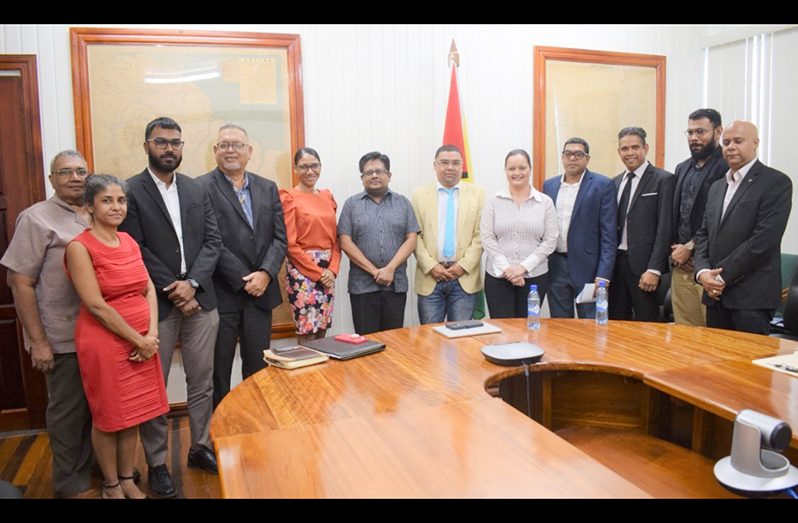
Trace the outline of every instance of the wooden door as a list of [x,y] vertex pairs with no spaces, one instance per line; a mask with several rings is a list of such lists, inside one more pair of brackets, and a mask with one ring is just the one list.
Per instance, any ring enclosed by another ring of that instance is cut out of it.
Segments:
[[[36,57],[29,55],[2,55],[0,59],[0,253],[4,253],[12,237],[17,216],[23,209],[45,198],[44,180],[36,67]],[[0,431],[44,427],[44,414],[47,402],[45,382],[42,374],[31,369],[30,359],[23,346],[22,331],[15,311],[12,294],[6,282],[6,269],[0,265]]]

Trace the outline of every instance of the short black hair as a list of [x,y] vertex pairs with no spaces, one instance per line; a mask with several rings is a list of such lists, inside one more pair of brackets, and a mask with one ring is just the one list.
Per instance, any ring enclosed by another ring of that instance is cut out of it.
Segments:
[[127,195],[128,186],[126,182],[114,176],[106,174],[95,174],[88,177],[85,188],[84,199],[87,204],[92,205],[97,194],[102,192],[112,185],[117,185],[122,189],[124,194]]
[[643,145],[646,145],[646,139],[647,133],[643,128],[639,127],[625,127],[619,132],[618,137],[619,140],[624,137],[630,135],[634,135],[638,136],[641,140]]
[[317,151],[311,148],[307,147],[302,147],[295,152],[294,159],[294,166],[296,167],[300,159],[305,155],[311,155],[317,158],[320,164],[321,162],[319,155]]
[[589,145],[587,141],[582,138],[578,137],[572,137],[565,142],[563,146],[563,150],[565,150],[565,146],[569,144],[579,144],[583,145],[585,153],[589,155]]
[[437,159],[439,155],[443,152],[456,152],[460,154],[461,158],[464,158],[462,151],[456,146],[452,144],[445,144],[437,149],[434,158]]
[[176,129],[177,131],[182,133],[182,129],[176,121],[168,117],[158,117],[147,124],[145,132],[145,141],[149,139],[152,133],[155,128],[172,129]]
[[363,170],[366,163],[373,160],[377,160],[381,161],[386,169],[390,172],[390,160],[388,156],[378,151],[372,151],[362,156],[359,161],[359,171],[363,174]]
[[721,116],[719,112],[713,109],[709,108],[703,108],[697,110],[693,112],[689,115],[688,120],[698,120],[703,118],[707,118],[711,122],[713,129],[722,125],[722,120]]

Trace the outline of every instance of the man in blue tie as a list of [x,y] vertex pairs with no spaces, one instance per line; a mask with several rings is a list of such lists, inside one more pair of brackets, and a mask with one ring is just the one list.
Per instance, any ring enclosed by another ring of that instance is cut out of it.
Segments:
[[415,251],[417,263],[415,285],[418,296],[419,319],[421,324],[472,319],[477,294],[482,288],[480,263],[482,252],[479,224],[485,199],[484,190],[470,183],[461,183],[463,171],[463,157],[461,151],[453,145],[444,145],[437,150],[433,164],[438,182],[420,188],[413,194],[412,204],[421,232]]

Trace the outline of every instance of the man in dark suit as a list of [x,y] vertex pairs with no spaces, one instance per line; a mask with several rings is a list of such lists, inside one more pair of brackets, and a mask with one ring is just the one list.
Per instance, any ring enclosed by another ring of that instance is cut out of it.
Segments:
[[214,384],[213,403],[215,408],[230,390],[232,369],[237,342],[241,344],[242,380],[266,366],[262,351],[269,347],[272,323],[272,310],[282,302],[277,276],[286,254],[287,242],[283,211],[275,183],[245,170],[253,151],[247,133],[241,126],[226,124],[220,128],[216,145],[212,146],[218,167],[197,179],[209,196],[216,215],[222,239],[221,253],[213,278],[217,297],[220,320],[214,355]]
[[[197,181],[175,171],[181,163],[183,144],[180,127],[173,119],[161,117],[148,123],[145,134],[144,150],[148,157],[148,168],[128,180],[128,214],[120,229],[130,234],[140,245],[144,262],[157,291],[159,314],[159,348],[164,377],[167,383],[175,345],[180,340],[182,361],[186,376],[191,445],[188,455],[188,465],[216,473],[217,466],[209,435],[209,426],[212,409],[213,348],[219,321],[216,296],[212,280],[221,247],[221,241],[210,200]],[[140,433],[149,469],[149,488],[158,497],[175,497],[176,489],[165,463],[167,455],[167,423],[165,415],[140,425]]]
[[668,272],[671,237],[671,209],[675,178],[671,173],[652,166],[646,159],[649,147],[645,140],[646,131],[638,127],[628,127],[620,130],[618,153],[626,168],[624,172],[614,178],[618,196],[617,238],[618,247],[609,299],[609,317],[613,319],[647,321],[658,321],[657,291],[662,273]]
[[[543,191],[555,202],[558,219],[559,236],[556,249],[549,258],[549,280],[548,303],[551,317],[574,318],[574,299],[588,283],[598,284],[603,279],[608,285],[612,275],[617,246],[616,233],[616,218],[617,210],[615,186],[606,176],[588,170],[589,157],[589,145],[583,138],[573,137],[565,142],[562,154],[564,174],[544,181]],[[595,303],[575,304],[578,318],[591,318],[595,316]]]
[[715,182],[710,188],[702,226],[696,234],[695,267],[697,280],[704,288],[703,302],[707,307],[707,326],[764,334],[768,334],[770,321],[780,301],[780,244],[790,214],[792,198],[792,184],[788,176],[757,161],[758,129],[750,122],[736,121],[723,131],[722,140],[723,155],[729,167],[724,178]]
[[719,145],[722,128],[721,115],[713,109],[698,109],[688,116],[688,127],[686,131],[691,157],[677,165],[675,171],[676,181],[672,209],[672,234],[671,259],[673,267],[671,283],[672,304],[675,323],[703,327],[706,323],[706,310],[702,303],[703,288],[694,280],[693,254],[695,246],[694,236],[701,225],[710,186],[724,175],[728,167],[722,156],[722,151]]

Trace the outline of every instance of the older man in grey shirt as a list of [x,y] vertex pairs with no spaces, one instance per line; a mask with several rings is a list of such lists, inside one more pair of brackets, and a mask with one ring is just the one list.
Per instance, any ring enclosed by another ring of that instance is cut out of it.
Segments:
[[48,396],[46,421],[53,458],[52,478],[55,498],[98,497],[98,492],[90,488],[92,456],[91,435],[91,418],[80,375],[74,339],[75,327],[80,301],[64,269],[64,254],[67,243],[90,226],[90,217],[83,200],[88,171],[86,161],[77,151],[67,150],[57,154],[52,161],[49,179],[56,195],[26,209],[18,216],[14,235],[0,263],[8,269],[7,282],[13,293],[16,309],[23,328],[26,349],[30,352],[33,368],[45,374]]
[[360,159],[359,164],[364,191],[347,199],[343,207],[339,221],[338,232],[341,248],[351,260],[348,286],[355,330],[362,334],[403,327],[408,281],[406,271],[407,259],[415,249],[417,235],[420,230],[410,201],[405,197],[388,189],[391,176],[390,161],[387,155],[375,151],[366,154]]

